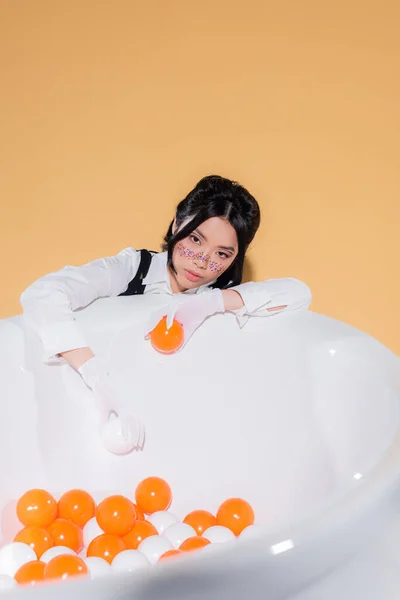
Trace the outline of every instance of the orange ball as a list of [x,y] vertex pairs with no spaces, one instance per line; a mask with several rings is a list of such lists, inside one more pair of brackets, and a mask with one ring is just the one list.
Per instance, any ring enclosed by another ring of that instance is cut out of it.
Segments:
[[83,533],[81,528],[80,528],[74,523],[65,519],[58,518],[47,528],[53,538],[55,546],[65,546],[74,550],[77,554],[83,549]]
[[125,543],[117,536],[109,534],[102,534],[95,538],[89,545],[87,551],[87,556],[89,557],[93,556],[103,558],[111,564],[116,555],[126,549]]
[[44,572],[46,565],[46,563],[39,561],[31,561],[26,563],[19,568],[14,577],[15,581],[19,584],[24,585],[34,585],[38,582],[42,581],[44,577]]
[[75,489],[67,492],[61,497],[58,503],[58,517],[69,520],[73,522],[80,527],[84,527],[87,522],[95,515],[96,506],[92,496],[83,490]]
[[176,557],[180,555],[183,555],[183,552],[181,550],[177,549],[172,549],[167,551],[160,556],[158,560],[159,561],[171,558]]
[[53,522],[57,515],[57,502],[50,493],[42,489],[31,489],[21,496],[21,497],[18,501],[16,509],[18,518],[23,525],[28,526],[46,527]]
[[199,536],[194,536],[187,539],[180,545],[179,549],[183,551],[192,551],[200,549],[211,543],[207,539]]
[[165,315],[153,330],[149,333],[151,343],[154,349],[163,354],[170,354],[176,352],[182,345],[184,341],[184,331],[182,325],[174,319],[171,327],[167,330],[167,320]]
[[250,504],[246,501],[240,498],[231,498],[222,503],[219,508],[217,514],[217,524],[228,528],[237,536],[242,532],[244,528],[254,523],[254,511]]
[[150,522],[142,520],[144,521],[136,521],[136,522],[132,530],[129,532],[122,538],[125,544],[128,549],[137,549],[141,542],[146,538],[153,535],[159,535],[156,529]]
[[96,512],[97,523],[105,533],[122,536],[126,534],[132,529],[135,524],[136,518],[136,513],[134,504],[127,498],[121,495],[115,495],[105,498],[98,506]]
[[64,580],[71,577],[83,575],[88,575],[88,569],[84,561],[77,556],[64,554],[55,557],[46,564],[44,571],[44,579],[60,579]]
[[217,520],[213,514],[207,511],[203,510],[195,510],[190,513],[184,518],[183,522],[192,526],[195,530],[198,536],[202,535],[206,529],[217,524]]
[[21,542],[26,544],[30,546],[36,553],[38,560],[42,555],[42,554],[50,548],[54,546],[54,540],[51,534],[44,528],[33,526],[25,527],[25,528],[18,532],[14,539],[14,542]]
[[135,509],[136,513],[136,520],[139,521],[145,521],[145,515],[143,511],[139,508],[137,504],[134,504]]
[[137,487],[135,493],[136,504],[147,514],[151,514],[157,511],[167,510],[172,502],[172,493],[170,487],[166,481],[158,477],[150,477],[141,481]]

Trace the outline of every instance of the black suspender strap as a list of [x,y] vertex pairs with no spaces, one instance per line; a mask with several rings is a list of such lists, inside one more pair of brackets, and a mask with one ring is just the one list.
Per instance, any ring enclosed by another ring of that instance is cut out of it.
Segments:
[[146,276],[149,270],[152,258],[152,254],[150,251],[142,249],[140,250],[141,256],[139,267],[137,272],[135,276],[130,282],[126,291],[120,294],[120,296],[126,296],[142,294],[144,293],[145,285],[143,284],[143,280]]

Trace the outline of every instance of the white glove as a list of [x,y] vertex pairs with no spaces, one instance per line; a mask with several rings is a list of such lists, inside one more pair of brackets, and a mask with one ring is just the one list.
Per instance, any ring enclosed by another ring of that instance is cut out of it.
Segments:
[[99,412],[101,425],[105,424],[113,412],[118,416],[121,424],[121,432],[124,440],[130,443],[135,447],[142,449],[144,442],[144,427],[137,418],[133,415],[131,399],[124,396],[119,390],[117,385],[112,382],[105,366],[101,364],[97,357],[93,357],[83,364],[78,370],[85,383],[91,390],[95,398],[97,407]]
[[147,340],[150,333],[164,316],[167,316],[166,324],[168,329],[172,326],[174,318],[183,326],[184,334],[184,342],[181,348],[185,345],[196,330],[207,318],[215,314],[225,312],[222,291],[217,289],[194,295],[189,295],[181,294],[174,296],[170,305],[159,309],[152,314],[145,326],[145,336]]

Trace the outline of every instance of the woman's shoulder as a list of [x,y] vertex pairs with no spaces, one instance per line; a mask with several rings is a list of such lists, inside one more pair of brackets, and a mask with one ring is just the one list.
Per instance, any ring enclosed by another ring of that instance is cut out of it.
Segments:
[[159,252],[154,250],[148,249],[137,249],[133,247],[126,247],[122,249],[117,253],[117,256],[127,256],[136,258],[140,257],[144,254],[149,254],[153,256],[156,255],[161,254],[159,255],[167,254],[164,252]]
[[137,250],[136,248],[129,246],[130,247],[125,247],[118,251],[116,255],[117,256],[131,256],[138,257],[136,256],[140,255],[140,250]]
[[[107,256],[100,259],[104,264],[106,266],[110,266],[111,268],[115,265],[116,266],[123,267],[131,269],[136,269],[138,268],[142,258],[142,251],[131,246],[127,246],[129,247],[124,247],[115,253],[117,254]],[[93,261],[95,262],[91,264],[94,264],[98,261]]]

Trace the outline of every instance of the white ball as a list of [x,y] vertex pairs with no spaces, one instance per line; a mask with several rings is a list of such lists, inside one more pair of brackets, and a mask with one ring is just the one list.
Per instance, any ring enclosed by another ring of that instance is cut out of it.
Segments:
[[50,548],[43,553],[40,559],[43,562],[47,563],[53,558],[57,556],[66,554],[71,555],[75,555],[76,553],[70,548],[62,546],[55,546],[51,548]]
[[235,540],[235,536],[231,530],[226,527],[218,525],[209,527],[202,535],[212,543],[223,543]]
[[108,574],[111,570],[111,566],[107,561],[102,558],[98,557],[89,557],[84,559],[84,561],[88,568],[90,577],[93,579],[97,577],[103,576]]
[[14,587],[18,584],[17,583],[14,578],[8,575],[0,575],[0,591],[6,590]]
[[88,547],[93,540],[95,538],[104,533],[104,532],[100,527],[97,522],[96,517],[92,517],[86,524],[83,529],[83,537],[84,547]]
[[119,553],[113,560],[111,566],[114,571],[119,572],[133,572],[140,569],[150,565],[150,563],[146,555],[138,550],[129,549]]
[[147,521],[151,523],[156,529],[160,535],[171,525],[179,521],[178,517],[167,511],[158,511],[148,516]]
[[250,525],[243,529],[239,536],[240,539],[252,539],[258,536],[263,529],[261,525]]
[[103,427],[102,432],[102,441],[107,450],[112,453],[118,455],[124,455],[133,451],[136,446],[136,440],[125,440],[122,434],[122,428],[120,420],[118,417],[113,417],[108,420]]
[[170,541],[172,545],[175,549],[179,548],[182,543],[189,538],[197,535],[195,529],[188,524],[184,523],[175,523],[171,525],[164,531],[163,536]]
[[169,550],[173,549],[171,542],[167,538],[157,535],[153,535],[155,536],[150,536],[144,539],[139,546],[138,550],[145,555],[151,564],[155,564],[158,560],[160,556]]
[[0,550],[0,574],[13,577],[20,567],[27,562],[37,560],[37,556],[34,550],[29,545],[19,542],[14,542],[4,546]]

